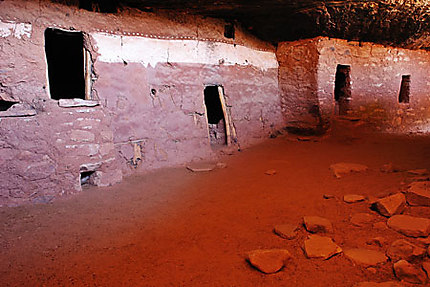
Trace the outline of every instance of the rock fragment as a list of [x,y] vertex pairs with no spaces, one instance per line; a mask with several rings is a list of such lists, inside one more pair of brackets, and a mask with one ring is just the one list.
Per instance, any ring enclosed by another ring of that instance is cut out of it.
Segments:
[[331,238],[317,235],[309,235],[308,239],[304,240],[304,247],[305,253],[308,258],[318,258],[327,259],[343,251]]
[[371,239],[366,242],[369,245],[373,245],[377,246],[382,247],[387,244],[387,240],[385,238],[381,237],[375,237]]
[[429,171],[426,169],[416,169],[412,170],[408,170],[407,173],[412,175],[423,176],[429,175]]
[[266,170],[265,173],[267,175],[274,175],[278,172],[274,169],[268,169],[270,170]]
[[411,264],[405,260],[400,260],[394,264],[394,270],[395,274],[398,279],[409,283],[420,284],[425,284],[427,280],[427,277],[424,271],[420,268],[416,266]]
[[376,210],[382,215],[388,217],[403,212],[406,206],[406,201],[405,196],[401,193],[396,193],[398,194],[391,195],[378,200],[372,204],[372,208]]
[[336,178],[340,178],[343,176],[342,175],[354,172],[362,172],[367,170],[369,168],[365,165],[353,163],[348,163],[342,162],[340,163],[332,164],[330,167]]
[[318,233],[322,232],[325,233],[329,233],[333,232],[333,227],[331,222],[327,219],[322,217],[316,216],[304,216],[303,220],[306,230],[312,233]]
[[297,235],[297,225],[288,224],[284,224],[282,225],[278,225],[274,227],[274,232],[281,237],[287,239],[292,239],[296,237]]
[[214,170],[216,168],[216,164],[211,162],[195,162],[187,165],[186,168],[194,172],[206,172]]
[[426,181],[421,181],[419,182],[412,182],[409,187],[405,194],[406,195],[406,199],[409,205],[416,206],[430,206],[430,182]]
[[373,223],[373,227],[374,229],[383,230],[387,230],[388,228],[387,224],[384,222],[378,222],[374,224]]
[[323,197],[325,199],[330,199],[335,198],[335,196],[331,194],[324,194]]
[[355,225],[356,226],[361,227],[371,223],[373,220],[373,218],[371,214],[367,213],[357,213],[353,215],[352,215],[350,220],[351,224]]
[[393,163],[389,162],[391,163],[384,164],[380,169],[381,172],[390,173],[395,172],[399,172],[401,169],[393,165]]
[[387,258],[384,253],[377,251],[366,249],[359,248],[356,248],[352,249],[348,249],[344,251],[345,256],[352,261],[358,264],[366,266],[375,266],[379,264],[383,263],[387,261]]
[[426,261],[422,263],[422,266],[427,275],[428,278],[430,278],[430,262],[428,261]]
[[364,201],[366,198],[364,196],[355,194],[347,194],[349,195],[344,195],[343,200],[347,203],[354,203]]
[[422,259],[425,255],[426,253],[426,249],[417,246],[403,239],[399,239],[399,240],[394,241],[390,246],[387,251],[387,256],[392,260],[390,261],[396,262],[402,259],[409,261],[409,262],[414,261],[418,259]]
[[270,249],[264,250],[260,249],[258,250],[254,250],[248,253],[247,258],[248,262],[254,267],[260,271],[267,274],[275,273],[281,270],[287,263],[291,259],[291,255],[288,250],[282,249]]
[[387,224],[390,228],[404,235],[412,237],[427,237],[430,233],[430,219],[424,218],[414,217],[406,215],[395,215],[388,219]]

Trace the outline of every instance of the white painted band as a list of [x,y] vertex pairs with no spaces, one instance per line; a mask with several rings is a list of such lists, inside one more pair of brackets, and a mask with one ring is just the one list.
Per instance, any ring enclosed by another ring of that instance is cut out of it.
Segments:
[[94,33],[92,35],[96,42],[99,55],[98,60],[103,62],[112,63],[132,62],[154,67],[159,63],[188,63],[218,65],[229,65],[254,66],[264,70],[272,68],[278,69],[278,63],[274,52],[260,51],[239,45],[234,45],[225,43],[200,41],[196,40],[165,40],[132,36],[121,36],[102,33]]
[[17,38],[21,39],[23,36],[27,36],[29,38],[31,37],[32,25],[30,24],[25,23],[5,22],[0,21],[0,37],[8,37],[12,35]]

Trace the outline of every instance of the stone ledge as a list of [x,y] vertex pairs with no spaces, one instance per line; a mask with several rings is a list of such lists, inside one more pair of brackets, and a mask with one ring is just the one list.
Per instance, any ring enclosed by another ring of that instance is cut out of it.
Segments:
[[9,110],[7,111],[1,111],[0,114],[0,118],[15,117],[23,117],[34,116],[37,114],[35,110],[15,110],[11,111]]
[[79,107],[92,107],[100,105],[100,102],[96,100],[85,100],[76,98],[74,99],[60,99],[58,103],[59,106],[62,107],[66,108]]

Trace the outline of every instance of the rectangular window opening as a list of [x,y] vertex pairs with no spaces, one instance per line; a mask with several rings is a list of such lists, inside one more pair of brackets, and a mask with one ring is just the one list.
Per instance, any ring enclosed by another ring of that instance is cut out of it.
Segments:
[[82,171],[80,174],[80,180],[81,186],[87,186],[94,185],[94,181],[95,171]]
[[226,113],[222,94],[220,94],[221,86],[206,86],[204,92],[204,100],[205,104],[208,123],[210,142],[212,146],[222,146],[227,145],[227,128],[225,117]]
[[411,76],[409,75],[403,75],[402,78],[399,96],[399,103],[409,103],[410,99],[410,82]]
[[63,99],[72,99],[77,98],[91,100],[91,73],[92,69],[90,53],[84,48],[84,34],[81,32],[60,30],[62,29],[47,28],[45,31],[45,49],[48,69],[49,89],[51,98],[56,100]]
[[233,23],[227,23],[224,27],[224,36],[227,38],[231,39],[235,39],[235,28]]
[[339,115],[346,115],[349,110],[349,103],[351,100],[351,94],[350,75],[351,67],[348,65],[343,65],[339,64],[336,69],[334,97],[339,106]]

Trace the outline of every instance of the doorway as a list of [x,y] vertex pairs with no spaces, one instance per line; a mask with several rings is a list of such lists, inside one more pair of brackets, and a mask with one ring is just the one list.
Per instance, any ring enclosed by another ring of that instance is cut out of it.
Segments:
[[335,89],[334,91],[335,101],[338,107],[338,115],[347,115],[350,108],[351,94],[350,75],[351,67],[348,65],[342,65],[338,64],[336,69],[335,82]]
[[228,144],[228,139],[227,132],[229,128],[226,121],[226,113],[223,95],[222,90],[223,90],[222,86],[215,86],[206,86],[204,92],[204,99],[208,124],[210,143],[213,146],[223,146]]

